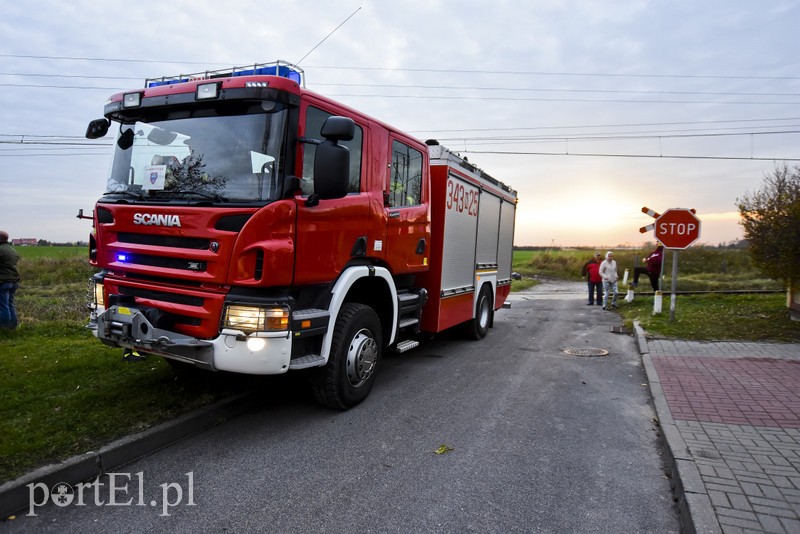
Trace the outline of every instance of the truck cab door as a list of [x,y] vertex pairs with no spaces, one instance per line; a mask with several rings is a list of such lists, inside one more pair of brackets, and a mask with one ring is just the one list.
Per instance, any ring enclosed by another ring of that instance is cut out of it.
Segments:
[[387,218],[387,230],[386,259],[393,273],[399,275],[427,270],[430,253],[430,228],[428,155],[397,139],[390,138],[389,160],[385,194],[385,207]]
[[[349,150],[349,180],[347,194],[340,198],[328,198],[309,203],[309,199],[315,191],[314,176],[314,166],[316,158],[316,144],[303,145],[301,184],[301,194],[295,197],[297,208],[297,227],[294,284],[298,285],[330,282],[338,277],[349,262],[360,254],[366,254],[366,248],[362,243],[372,243],[377,239],[382,239],[382,220],[372,216],[369,197],[362,187],[363,129],[356,123],[353,139],[338,142]],[[303,128],[300,134],[315,139],[321,139],[324,123],[336,113],[309,105],[304,107],[301,117]]]

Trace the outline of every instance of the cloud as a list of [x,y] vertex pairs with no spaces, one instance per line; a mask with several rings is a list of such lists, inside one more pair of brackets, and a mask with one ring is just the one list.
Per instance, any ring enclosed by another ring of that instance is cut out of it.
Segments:
[[[520,192],[518,235],[527,245],[555,239],[564,244],[633,242],[647,237],[638,234],[642,204],[662,211],[670,207],[693,207],[708,220],[709,236],[727,242],[742,234],[733,216],[736,198],[758,186],[775,164],[770,160],[674,159],[663,156],[797,158],[800,134],[762,134],[766,131],[800,130],[797,108],[795,25],[800,9],[795,1],[762,6],[745,0],[667,3],[636,0],[608,3],[577,1],[491,2],[439,0],[425,3],[297,0],[284,2],[175,0],[166,7],[148,2],[40,1],[33,10],[27,4],[7,2],[0,8],[0,73],[0,142],[14,135],[82,136],[88,121],[101,115],[104,99],[119,90],[141,87],[143,78],[276,59],[298,61],[356,9],[362,8],[304,60],[309,87],[421,138],[436,138]],[[85,240],[85,227],[75,226],[74,212],[91,207],[102,191],[109,165],[107,154],[79,157],[74,149],[58,156],[7,144],[0,145],[0,185],[4,199],[0,225],[16,235],[31,233],[50,240]],[[573,219],[548,225],[553,213],[570,213],[580,206]],[[27,55],[90,58],[79,60],[22,58]],[[715,137],[674,137],[713,132]],[[100,87],[96,89],[68,89],[64,86]],[[606,140],[585,139],[605,133]],[[390,84],[416,87],[374,87]]]

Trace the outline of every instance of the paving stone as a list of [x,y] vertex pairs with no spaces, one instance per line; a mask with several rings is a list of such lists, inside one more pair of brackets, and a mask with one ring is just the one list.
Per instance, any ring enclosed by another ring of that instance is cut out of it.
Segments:
[[782,498],[778,499],[763,498],[757,497],[750,497],[749,502],[754,506],[764,506],[769,507],[786,509],[791,510],[792,506],[788,501]]
[[760,488],[758,484],[747,482],[742,482],[740,485],[744,493],[749,496],[764,497],[764,495]]
[[787,510],[779,508],[770,507],[755,505],[753,505],[753,510],[758,513],[770,515],[792,519],[798,519],[798,515],[792,510]]
[[712,490],[724,492],[728,494],[736,494],[745,495],[741,487],[737,485],[725,485],[705,482],[706,490],[710,491]]
[[751,521],[757,521],[757,518],[754,512],[742,510],[724,508],[719,508],[715,509],[720,517],[725,516],[725,517],[734,518]]
[[750,501],[747,497],[742,494],[738,494],[731,492],[726,494],[731,504],[731,508],[747,511],[752,511]]
[[765,532],[772,533],[785,534],[786,532],[785,528],[781,523],[779,518],[773,516],[762,514],[757,514],[758,519]]
[[782,488],[792,488],[793,486],[788,478],[784,476],[775,475],[771,475],[770,477],[775,486]]
[[712,505],[716,507],[720,507],[733,508],[733,507],[728,497],[726,492],[713,490],[708,490],[707,493],[711,501]]
[[749,529],[756,531],[762,531],[761,525],[757,518],[750,520],[724,515],[719,515],[719,521],[724,530],[727,526]]
[[766,498],[774,500],[783,500],[783,495],[779,488],[771,485],[759,484],[759,486],[763,493]]

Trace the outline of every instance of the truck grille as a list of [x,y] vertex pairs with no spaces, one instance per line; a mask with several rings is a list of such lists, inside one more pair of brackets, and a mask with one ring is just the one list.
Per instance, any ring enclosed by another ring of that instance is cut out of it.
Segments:
[[210,239],[163,235],[147,234],[125,233],[118,233],[117,240],[122,243],[153,246],[178,248],[202,250],[208,250],[210,245]]
[[153,300],[200,307],[204,305],[204,298],[175,293],[124,286],[119,286],[120,294],[125,295],[144,298]]
[[138,254],[126,254],[124,262],[127,264],[144,265],[153,267],[177,269],[198,272],[205,272],[207,267],[206,261],[158,256],[136,253]]

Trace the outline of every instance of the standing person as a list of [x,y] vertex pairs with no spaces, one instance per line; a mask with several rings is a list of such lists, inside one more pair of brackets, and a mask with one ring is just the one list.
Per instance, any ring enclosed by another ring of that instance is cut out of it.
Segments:
[[589,297],[587,305],[594,305],[596,300],[597,305],[602,305],[602,279],[599,273],[599,269],[602,257],[600,252],[595,252],[592,258],[584,264],[582,271],[582,276],[587,278],[588,289]]
[[[606,259],[600,264],[599,272],[603,282],[603,310],[609,310],[612,308],[617,308],[618,289],[618,279],[617,264],[613,257],[613,252],[609,251],[606,255]],[[610,294],[613,291],[610,303],[609,301]]]
[[634,277],[632,287],[637,287],[640,274],[648,274],[653,291],[658,291],[664,253],[664,245],[658,244],[655,250],[652,251],[647,257],[643,258],[643,262],[646,263],[646,267],[639,266],[634,269]]
[[8,241],[9,237],[8,233],[0,230],[0,328],[5,329],[16,329],[18,322],[15,308],[14,299],[15,293],[18,287],[20,279],[17,264],[19,260],[19,255],[14,249]]

